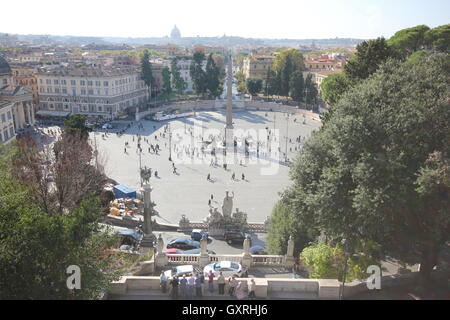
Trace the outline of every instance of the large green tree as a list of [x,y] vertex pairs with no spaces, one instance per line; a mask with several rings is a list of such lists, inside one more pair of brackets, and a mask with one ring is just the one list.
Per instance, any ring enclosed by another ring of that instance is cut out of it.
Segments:
[[220,96],[223,90],[223,86],[221,84],[221,69],[217,66],[212,54],[211,52],[207,59],[206,70],[206,87],[209,92],[209,95],[213,98]]
[[422,49],[426,47],[426,41],[425,36],[427,32],[430,28],[425,25],[420,25],[414,27],[401,30],[395,33],[387,42],[391,49],[393,54],[400,58],[404,59],[405,58],[414,52]]
[[171,73],[169,67],[164,67],[162,71],[163,88],[164,94],[169,95],[172,91],[171,77]]
[[204,96],[207,90],[207,80],[206,73],[203,69],[203,63],[205,59],[205,53],[201,50],[197,49],[193,55],[193,60],[190,67],[190,75],[192,79],[194,88],[197,95],[201,95]]
[[303,100],[304,98],[305,80],[304,82],[303,72],[299,70],[297,70],[291,75],[290,84],[290,97],[295,101],[299,102]]
[[262,80],[260,79],[256,79],[250,78],[246,80],[246,85],[248,93],[252,96],[256,96],[262,89]]
[[172,81],[173,85],[178,93],[178,94],[182,94],[184,90],[186,87],[186,83],[181,75],[178,65],[178,60],[176,57],[171,60],[171,69]]
[[436,51],[441,52],[450,52],[450,24],[439,26],[433,29],[428,30],[425,34],[425,40],[428,47]]
[[318,105],[317,106],[318,94],[318,90],[316,85],[314,81],[313,80],[313,75],[309,73],[306,78],[304,88],[305,92],[304,97],[305,95],[305,100],[306,106],[308,109],[312,109],[313,111],[317,111]]
[[296,71],[302,70],[304,67],[304,58],[302,54],[299,50],[295,49],[286,49],[288,50],[283,50],[279,53],[277,55],[274,60],[273,69],[275,72],[279,81],[279,94],[283,96],[288,96],[290,91],[290,81],[292,74]]
[[390,50],[386,40],[382,37],[373,40],[365,41],[358,45],[356,53],[347,63],[344,68],[344,71],[351,80],[362,80],[367,78],[377,70],[390,56]]
[[152,66],[150,62],[150,56],[148,50],[145,50],[142,56],[141,61],[141,78],[144,82],[148,89],[149,95],[150,98],[152,93],[151,91],[153,87],[154,83],[154,78],[152,72]]
[[332,74],[327,77],[322,81],[321,86],[321,93],[324,100],[330,105],[335,105],[339,100],[342,95],[351,87],[351,83],[349,79],[343,71],[338,73]]
[[[99,231],[98,221],[99,217],[99,204],[97,199],[88,196],[84,199],[72,210],[64,214],[53,214],[43,211],[32,196],[33,190],[19,182],[12,175],[13,167],[0,151],[0,289],[0,299],[98,299],[101,293],[105,291],[111,281],[117,279],[118,275],[114,270],[114,259],[108,250],[118,240],[114,237]],[[66,283],[68,277],[67,268],[72,265],[79,266],[81,273],[81,289],[68,289]]]
[[448,140],[450,136],[450,111],[448,94],[450,90],[450,60],[448,55],[426,55],[413,64],[390,61],[379,69],[373,76],[353,88],[338,101],[332,117],[305,143],[303,151],[296,160],[291,170],[291,177],[295,184],[284,193],[284,198],[296,213],[297,220],[310,223],[311,228],[317,228],[331,240],[348,239],[351,247],[355,247],[360,239],[377,242],[385,254],[397,258],[406,263],[421,263],[420,275],[422,280],[427,281],[431,271],[438,261],[440,249],[450,238],[450,216],[448,212],[450,205],[449,171],[448,162],[450,151]]

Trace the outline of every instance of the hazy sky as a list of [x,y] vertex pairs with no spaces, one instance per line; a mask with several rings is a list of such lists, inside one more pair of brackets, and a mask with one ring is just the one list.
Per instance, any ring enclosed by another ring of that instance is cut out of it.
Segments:
[[2,1],[1,7],[0,32],[27,34],[136,37],[159,37],[169,35],[175,23],[178,26],[183,36],[216,36],[229,35],[259,38],[332,38],[336,37],[373,38],[380,36],[391,37],[396,30],[421,24],[425,24],[431,27],[450,23],[450,0],[256,0],[231,0],[225,1],[207,0],[43,0],[24,0],[20,1]]

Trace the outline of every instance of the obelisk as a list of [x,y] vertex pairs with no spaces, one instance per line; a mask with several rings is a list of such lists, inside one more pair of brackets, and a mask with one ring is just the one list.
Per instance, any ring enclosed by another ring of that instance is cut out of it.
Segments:
[[232,61],[232,57],[230,53],[228,60],[228,67],[227,88],[227,99],[226,112],[227,110],[226,117],[226,128],[229,129],[233,129],[232,112],[232,86],[233,82]]

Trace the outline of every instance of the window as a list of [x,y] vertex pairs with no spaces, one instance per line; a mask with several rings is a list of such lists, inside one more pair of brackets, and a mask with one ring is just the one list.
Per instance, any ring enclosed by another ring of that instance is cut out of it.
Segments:
[[64,85],[66,85],[66,80],[61,80],[61,84]]
[[76,96],[76,89],[74,88],[72,88],[72,95],[75,96]]
[[42,83],[43,85],[43,79],[39,79],[41,85]]
[[7,119],[10,120],[11,120],[12,116],[11,112],[9,110],[7,113]]
[[106,96],[107,94],[108,96],[108,89],[105,89],[104,91]]
[[99,81],[97,81],[95,82],[96,86],[100,86],[101,84],[101,82]]
[[1,115],[2,123],[5,122],[6,122],[6,118],[5,114],[3,114]]
[[93,95],[94,94],[94,90],[93,89],[89,89],[88,92],[89,95]]
[[71,85],[75,86],[76,84],[76,80],[71,80]]
[[59,88],[55,88],[55,93],[59,93]]
[[98,106],[98,111],[101,112],[103,111],[102,106]]
[[62,88],[62,93],[67,94],[67,89],[66,88]]
[[81,94],[84,95],[86,94],[86,90],[85,89],[81,89]]
[[92,86],[93,85],[93,81],[87,81],[88,86]]
[[44,93],[45,92],[44,88],[41,87],[40,89],[40,93]]
[[80,85],[84,86],[85,85],[85,81],[84,80],[80,80]]
[[100,96],[101,94],[101,90],[99,89],[96,90],[96,95]]
[[52,93],[52,89],[51,91],[52,88],[48,87],[47,89],[47,93]]
[[14,135],[14,129],[12,125],[10,128],[10,136],[13,137]]
[[109,82],[108,81],[104,81],[103,84],[105,86],[109,86]]
[[50,79],[46,79],[46,84],[51,84],[51,80]]
[[53,83],[57,85],[58,83],[59,85],[59,81],[56,79],[54,79]]

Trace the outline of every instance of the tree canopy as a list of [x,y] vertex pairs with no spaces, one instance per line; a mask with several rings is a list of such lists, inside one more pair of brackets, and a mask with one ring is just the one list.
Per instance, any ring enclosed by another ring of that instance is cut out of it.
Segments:
[[350,89],[338,102],[331,118],[305,143],[303,151],[295,161],[290,174],[294,184],[284,194],[283,198],[295,214],[296,220],[308,223],[311,228],[316,228],[332,240],[351,239],[354,248],[363,240],[378,243],[384,253],[407,263],[421,263],[421,276],[426,280],[432,269],[436,265],[440,248],[449,238],[450,232],[449,199],[450,183],[448,179],[450,146],[448,142],[450,135],[450,113],[448,93],[450,89],[450,60],[448,55],[425,55],[412,65],[390,60],[368,79]]

